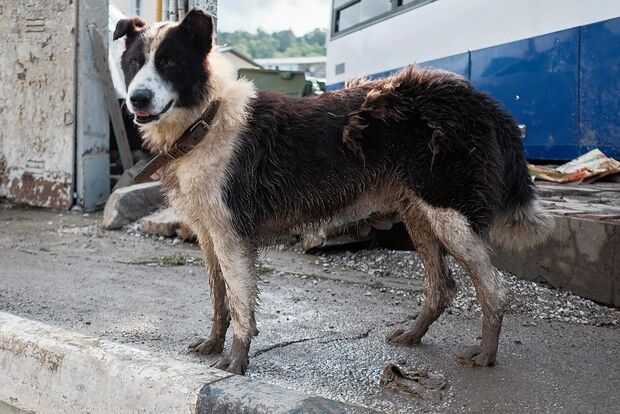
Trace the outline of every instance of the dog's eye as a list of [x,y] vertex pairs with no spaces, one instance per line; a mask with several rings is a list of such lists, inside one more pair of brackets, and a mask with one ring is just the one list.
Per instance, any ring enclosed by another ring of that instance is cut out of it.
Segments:
[[137,70],[140,66],[140,61],[136,58],[132,58],[129,63],[131,68],[134,70]]
[[175,62],[170,58],[168,57],[163,57],[160,62],[163,68],[167,69],[171,68],[175,66]]

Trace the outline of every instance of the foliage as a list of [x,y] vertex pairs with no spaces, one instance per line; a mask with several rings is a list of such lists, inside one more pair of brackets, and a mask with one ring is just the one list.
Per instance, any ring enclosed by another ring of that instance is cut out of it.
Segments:
[[316,29],[301,36],[297,36],[290,30],[279,31],[270,34],[258,28],[258,30],[255,34],[244,31],[226,32],[219,32],[217,36],[219,45],[227,45],[232,47],[236,50],[252,58],[296,57],[303,56],[324,56],[326,52],[325,44],[326,34],[325,30],[321,29]]

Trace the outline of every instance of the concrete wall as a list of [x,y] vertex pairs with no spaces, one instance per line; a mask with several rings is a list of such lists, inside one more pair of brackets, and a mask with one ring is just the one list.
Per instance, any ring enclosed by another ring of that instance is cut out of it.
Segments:
[[12,3],[3,2],[0,17],[0,37],[3,43],[0,55],[0,184],[0,194],[16,201],[48,207],[68,209],[72,204],[74,160],[75,96],[75,35],[76,7],[65,0],[52,0],[45,2],[27,0]]
[[102,86],[94,67],[91,45],[86,27],[93,23],[105,38],[107,34],[107,4],[96,0],[83,0],[79,2],[26,0],[18,2],[3,2],[0,11],[0,38],[4,39],[0,58],[0,123],[0,195],[20,203],[67,210],[74,204],[74,193],[77,183],[78,203],[87,209],[93,209],[107,197],[109,190],[109,158],[108,154],[109,132],[107,110],[103,99]]

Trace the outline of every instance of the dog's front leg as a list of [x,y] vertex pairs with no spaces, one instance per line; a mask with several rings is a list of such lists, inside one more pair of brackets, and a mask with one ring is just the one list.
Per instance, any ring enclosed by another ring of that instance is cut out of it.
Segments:
[[210,355],[221,354],[223,350],[225,342],[225,338],[230,322],[230,315],[226,300],[226,292],[225,283],[222,273],[221,266],[215,253],[213,243],[210,235],[206,230],[198,233],[198,238],[207,270],[209,279],[209,283],[214,315],[211,331],[209,338],[198,338],[189,345],[189,349],[202,355]]
[[252,337],[258,334],[254,315],[258,292],[254,268],[256,257],[256,248],[250,243],[228,231],[220,233],[212,233],[214,249],[219,260],[226,289],[226,294],[233,327],[233,342],[229,354],[221,358],[215,367],[237,374],[244,374],[249,363],[248,355]]

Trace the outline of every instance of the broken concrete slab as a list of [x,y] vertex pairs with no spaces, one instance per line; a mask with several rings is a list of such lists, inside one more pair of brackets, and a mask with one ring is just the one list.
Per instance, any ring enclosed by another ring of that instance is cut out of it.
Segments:
[[117,229],[125,225],[135,221],[149,214],[163,205],[163,197],[161,193],[161,183],[155,182],[133,185],[121,188],[112,193],[105,205],[102,223],[103,228],[108,229]]
[[140,223],[140,230],[145,233],[166,237],[171,237],[176,235],[176,231],[180,228],[180,220],[173,208],[168,208],[163,210],[162,210],[143,218]]
[[620,201],[617,196],[620,196],[620,186],[615,182],[604,182],[585,184],[570,183],[566,184],[559,184],[541,181],[536,183],[536,190],[540,197],[546,200],[562,200],[569,198],[586,201],[601,200],[604,204],[615,205],[620,205]]
[[556,216],[556,226],[550,240],[545,245],[519,252],[508,252],[497,249],[493,259],[494,263],[499,269],[506,270],[524,279],[547,283],[554,287],[568,290],[578,295],[607,305],[620,306],[620,264],[617,259],[620,242],[620,224],[610,221],[572,216]]
[[231,413],[282,414],[380,414],[373,409],[349,404],[306,394],[235,375],[224,380],[209,384],[201,389],[197,399],[196,413]]

